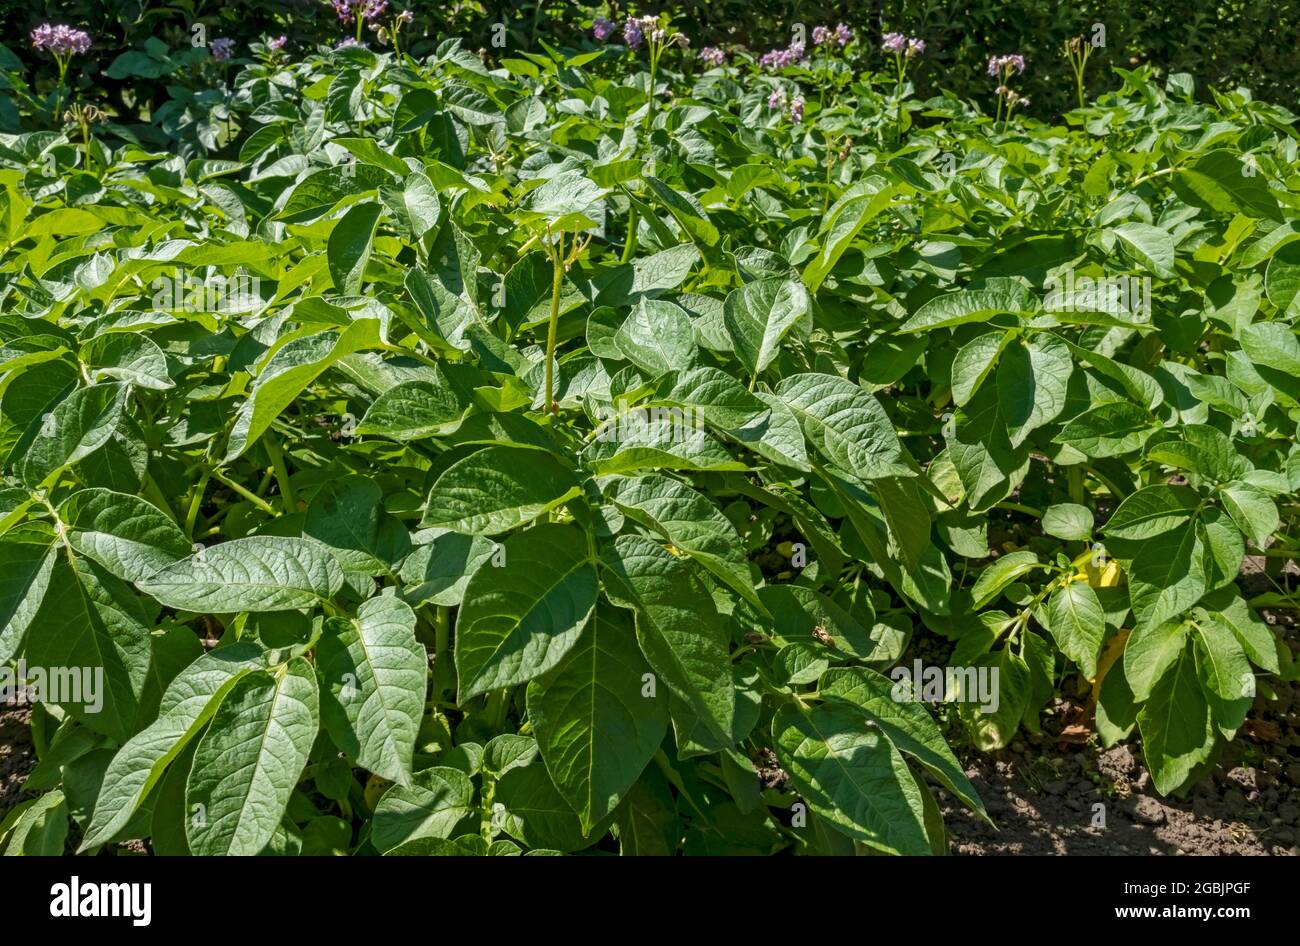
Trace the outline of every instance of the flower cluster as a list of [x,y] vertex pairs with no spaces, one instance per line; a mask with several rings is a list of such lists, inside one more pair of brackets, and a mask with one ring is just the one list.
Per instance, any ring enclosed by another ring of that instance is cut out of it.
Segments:
[[599,17],[594,20],[592,29],[594,37],[597,41],[605,42],[615,30],[615,23],[607,18]]
[[66,57],[87,52],[91,45],[91,38],[88,33],[65,25],[52,25],[46,22],[31,31],[30,35],[33,48],[46,50],[58,57]]
[[358,18],[366,22],[373,22],[379,19],[388,7],[387,0],[329,0],[341,24],[351,24]]
[[644,40],[644,31],[642,19],[634,17],[629,19],[624,23],[623,34],[625,43],[630,49],[635,50],[640,48]]
[[782,49],[774,49],[760,57],[759,63],[762,67],[775,70],[798,64],[806,59],[806,49],[802,43],[792,43],[789,47]]
[[901,33],[893,32],[884,34],[882,38],[882,51],[895,56],[901,56],[908,59],[924,54],[926,47],[925,41],[915,37],[908,37]]
[[1006,99],[1009,107],[1023,107],[1030,104],[1030,99],[1026,96],[1021,96],[1012,89],[1006,86],[1000,86],[996,89],[996,93]]
[[278,52],[284,50],[288,42],[286,34],[272,39],[267,42],[268,49],[274,52]]
[[987,73],[991,76],[1007,76],[1013,71],[1019,74],[1024,72],[1025,62],[1023,55],[1017,54],[994,56],[989,58]]
[[702,48],[699,53],[700,60],[710,67],[720,67],[726,62],[727,54],[720,48],[711,46]]
[[799,123],[803,121],[805,102],[802,97],[788,98],[785,90],[781,88],[776,88],[770,94],[767,101],[768,108],[772,110],[779,110],[787,112],[792,122]]
[[853,40],[853,31],[843,23],[839,23],[833,30],[826,26],[818,26],[813,29],[812,37],[814,46],[823,46],[835,43],[842,48],[848,45]]
[[219,62],[226,62],[231,59],[236,45],[234,40],[229,38],[218,38],[213,40],[210,46],[210,51],[213,59]]

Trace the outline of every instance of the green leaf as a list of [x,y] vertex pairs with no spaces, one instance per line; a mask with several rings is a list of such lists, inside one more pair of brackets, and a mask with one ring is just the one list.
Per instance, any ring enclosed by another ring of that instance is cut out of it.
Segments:
[[1000,557],[982,570],[971,589],[972,607],[976,609],[982,609],[996,599],[1006,587],[1020,577],[1041,566],[1037,553],[1030,550],[1019,550]]
[[1138,221],[1130,221],[1107,231],[1118,238],[1126,251],[1135,261],[1161,279],[1174,279],[1176,274],[1174,270],[1175,246],[1173,238],[1166,230]]
[[1181,646],[1169,668],[1156,683],[1136,718],[1143,742],[1143,754],[1157,791],[1164,796],[1179,791],[1212,755],[1215,739],[1209,704],[1198,680],[1192,655],[1186,647]]
[[[140,703],[150,665],[150,616],[131,588],[95,563],[68,555],[57,560],[50,575],[46,594],[31,622],[23,652],[30,665],[51,668],[81,668],[81,698],[60,705],[90,728],[123,741],[137,729]],[[87,670],[94,668],[93,680],[88,681]]]
[[809,308],[808,294],[803,285],[797,281],[778,278],[769,278],[747,283],[728,294],[724,304],[724,324],[733,344],[735,353],[751,376],[761,374],[776,357],[786,334],[807,315]]
[[96,384],[78,389],[45,416],[27,452],[23,468],[23,480],[28,486],[39,487],[60,470],[89,456],[101,448],[111,439],[120,422],[130,387],[123,383]]
[[1219,728],[1230,737],[1239,729],[1252,705],[1256,694],[1256,682],[1245,650],[1230,629],[1213,620],[1196,623],[1193,640],[1198,673],[1210,696],[1212,713]]
[[380,852],[386,853],[409,841],[422,838],[450,838],[460,823],[473,812],[474,788],[468,777],[461,771],[448,767],[432,767],[415,773],[409,786],[395,785],[385,792],[376,805],[371,830],[371,841]]
[[883,675],[864,667],[831,668],[822,675],[818,689],[824,699],[848,703],[856,707],[877,726],[895,747],[918,761],[950,791],[988,821],[987,814],[982,801],[927,710],[920,703],[894,700],[895,684]]
[[1105,633],[1105,613],[1095,591],[1085,581],[1072,581],[1052,594],[1047,604],[1048,627],[1059,649],[1077,664],[1085,677],[1090,679],[1096,676],[1097,660]]
[[997,280],[996,284],[982,289],[965,289],[939,296],[927,302],[896,331],[903,333],[917,332],[951,327],[972,322],[981,322],[1002,314],[1029,316],[1041,311],[1041,302],[1027,289],[1011,280]]
[[574,645],[595,608],[599,585],[586,534],[575,526],[546,523],[512,536],[503,543],[504,565],[497,566],[495,557],[483,563],[469,580],[457,619],[455,656],[460,702],[491,690],[522,684],[552,669]]
[[1068,383],[1073,370],[1073,360],[1065,343],[1052,334],[1040,333],[1032,337],[1027,344],[1011,343],[1003,352],[996,371],[996,380],[1001,414],[1013,447],[1019,447],[1034,430],[1054,420],[1065,406]]
[[698,367],[677,374],[667,386],[667,390],[647,405],[666,404],[689,410],[703,418],[708,423],[723,430],[730,431],[747,427],[765,420],[770,412],[768,406],[733,377],[720,369],[709,367]]
[[606,490],[609,499],[629,518],[661,534],[678,549],[696,560],[737,593],[763,611],[744,549],[734,526],[707,498],[679,481],[660,476],[633,477],[612,480]]
[[1162,624],[1141,627],[1133,631],[1125,646],[1123,668],[1126,679],[1135,701],[1142,702],[1148,698],[1156,682],[1177,659],[1183,651],[1188,629],[1183,621],[1170,621]]
[[580,819],[556,788],[541,759],[537,758],[532,763],[512,767],[502,775],[496,783],[495,798],[505,809],[500,823],[506,833],[532,848],[568,852],[578,850],[591,844],[604,832],[600,824],[584,835]]
[[58,553],[54,544],[54,535],[43,531],[16,529],[5,534],[0,541],[0,663],[8,663],[18,651],[45,595]]
[[198,856],[224,855],[255,856],[271,841],[305,766],[319,728],[318,685],[311,664],[301,656],[272,671],[251,673],[238,682],[222,702],[198,746],[186,788],[186,809],[192,812],[200,805],[199,813],[187,822],[186,835],[191,851]]
[[303,526],[303,535],[326,546],[335,560],[348,572],[360,572],[370,576],[393,575],[410,550],[410,540],[405,527],[398,519],[384,511],[382,490],[374,480],[362,475],[349,475],[327,482],[309,504]]
[[1246,483],[1228,483],[1220,492],[1224,508],[1240,530],[1260,549],[1265,548],[1271,535],[1280,526],[1280,518],[1275,502],[1261,490]]
[[915,855],[929,853],[921,794],[900,753],[880,731],[866,726],[856,709],[837,703],[824,703],[805,710],[786,704],[778,709],[772,724],[772,736],[778,759],[809,808],[848,836],[888,853]]
[[328,617],[317,649],[316,666],[323,686],[321,707],[324,724],[335,744],[369,771],[403,785],[410,783],[416,738],[424,711],[428,660],[425,649],[415,636],[416,617],[410,606],[395,597],[383,596],[363,601],[355,617]]
[[1278,659],[1277,644],[1272,630],[1251,608],[1241,596],[1233,594],[1226,605],[1217,603],[1213,608],[1207,608],[1204,619],[1214,621],[1225,627],[1237,638],[1252,662],[1264,669],[1276,674],[1281,672]]
[[380,435],[404,442],[448,435],[457,429],[470,409],[470,405],[443,377],[441,372],[435,369],[436,379],[420,379],[401,382],[388,389],[373,401],[355,430],[360,435]]
[[1193,166],[1184,168],[1171,178],[1172,187],[1182,199],[1195,206],[1222,213],[1241,214],[1255,218],[1280,219],[1278,202],[1270,192],[1266,177],[1252,172],[1239,155],[1227,150],[1214,150],[1204,155]]
[[162,697],[157,720],[126,742],[113,758],[104,776],[103,787],[96,801],[91,822],[78,853],[106,843],[124,828],[172,762],[204,725],[237,682],[260,665],[260,650],[250,643],[238,643],[203,655],[173,680]]
[[824,227],[825,236],[817,254],[804,269],[802,277],[810,292],[817,291],[864,226],[890,206],[902,189],[896,186],[888,186],[876,192],[855,197],[838,205]]
[[500,533],[533,520],[579,495],[580,490],[573,474],[550,455],[536,450],[497,445],[477,451],[449,466],[433,485],[421,524],[425,527],[441,527],[472,535],[491,535]]
[[353,205],[338,222],[330,234],[327,246],[327,260],[335,290],[342,294],[353,295],[359,292],[365,269],[370,257],[375,230],[382,211],[382,206],[372,201]]
[[1009,343],[1016,338],[1016,333],[1005,331],[989,331],[977,336],[960,348],[954,357],[951,370],[953,402],[959,406],[965,406],[977,392],[984,381],[997,365],[1000,354]]
[[176,524],[155,506],[140,497],[104,489],[95,488],[75,492],[59,506],[59,515],[67,527],[68,542],[76,552],[94,560],[119,578],[132,582],[142,581],[191,554],[191,543]]
[[688,561],[673,556],[659,544],[643,536],[621,535],[605,548],[602,560],[606,594],[614,604],[635,611],[637,638],[642,651],[655,673],[675,694],[682,698],[716,737],[729,746],[735,710],[734,686],[728,654],[728,634],[718,618],[712,597],[696,578]]
[[1084,506],[1071,503],[1053,504],[1045,511],[1041,522],[1044,533],[1068,541],[1086,541],[1091,537],[1094,523],[1093,511]]
[[1154,429],[1152,420],[1146,411],[1128,402],[1114,401],[1096,406],[1072,418],[1055,438],[1056,442],[1067,444],[1090,458],[1116,457],[1140,449]]
[[526,699],[541,755],[556,786],[578,814],[585,834],[615,809],[655,753],[667,729],[667,694],[646,697],[644,678],[650,669],[637,647],[634,629],[617,611],[598,610],[576,644],[547,676],[530,682]]
[[649,377],[654,378],[672,371],[690,368],[696,359],[697,349],[692,331],[690,318],[682,308],[674,303],[642,297],[632,309],[614,336],[615,345],[624,356]]
[[794,413],[799,420],[809,443],[828,461],[844,472],[864,480],[886,477],[909,477],[914,471],[905,463],[903,450],[890,419],[877,399],[852,382],[832,375],[809,373],[787,376],[776,386],[775,393]]
[[253,536],[227,542],[198,552],[136,584],[140,589],[168,607],[204,613],[227,613],[243,611],[276,611],[313,607],[339,593],[345,577],[334,557],[322,546],[304,539],[269,536]]
[[292,340],[278,350],[262,369],[255,382],[251,393],[239,410],[228,442],[225,462],[229,463],[240,456],[269,428],[271,424],[301,393],[329,368],[348,355],[380,345],[380,322],[376,319],[364,318],[353,322],[340,332],[331,330]]

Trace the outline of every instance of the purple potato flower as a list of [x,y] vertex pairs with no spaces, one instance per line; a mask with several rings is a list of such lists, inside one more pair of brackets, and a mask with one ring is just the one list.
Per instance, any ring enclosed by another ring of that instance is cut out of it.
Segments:
[[725,52],[720,48],[711,46],[702,48],[699,53],[699,58],[707,65],[714,67],[719,67],[724,65],[727,57]]
[[841,47],[847,46],[853,39],[853,32],[848,26],[841,22],[836,26],[835,33],[836,40]]
[[615,23],[607,18],[599,17],[594,20],[592,29],[594,37],[597,41],[606,42],[615,29]]
[[378,20],[387,8],[387,0],[329,0],[340,22],[345,25],[353,23],[358,16],[364,21],[371,22]]
[[1018,73],[1023,73],[1025,68],[1025,61],[1023,55],[1017,54],[990,57],[988,64],[988,75],[995,76],[1002,74],[1009,74],[1009,70],[1013,70]]
[[644,38],[644,34],[640,18],[630,18],[625,22],[623,30],[624,40],[627,46],[633,50],[639,49],[643,42]]
[[833,34],[829,27],[819,25],[813,29],[812,38],[814,46],[821,46],[826,44],[831,41]]
[[924,54],[926,48],[926,44],[924,40],[917,38],[909,38],[905,56],[910,59]]
[[91,45],[91,38],[88,33],[65,25],[53,25],[45,23],[32,30],[30,36],[33,48],[47,50],[59,58],[87,52]]
[[905,52],[907,43],[907,37],[900,33],[894,32],[884,34],[882,38],[882,50],[893,55],[900,55]]
[[790,117],[793,123],[802,123],[804,112],[804,99],[797,97],[790,102]]
[[267,45],[270,50],[276,52],[282,51],[287,46],[287,37],[285,34],[267,41]]
[[777,88],[769,95],[767,102],[769,109],[777,109],[785,107],[786,95],[783,89]]
[[231,59],[236,45],[234,40],[229,38],[218,38],[213,40],[210,46],[210,51],[213,59],[219,62],[225,62]]

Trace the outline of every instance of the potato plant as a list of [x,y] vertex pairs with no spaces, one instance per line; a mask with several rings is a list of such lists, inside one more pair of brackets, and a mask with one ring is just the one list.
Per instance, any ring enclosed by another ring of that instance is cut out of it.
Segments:
[[[1300,470],[1300,171],[1294,115],[1237,91],[1197,102],[1190,77],[1117,70],[1112,92],[1047,126],[1013,111],[1033,75],[998,67],[1016,93],[915,101],[901,52],[877,73],[849,69],[833,44],[770,64],[691,52],[672,29],[648,23],[639,48],[507,50],[492,64],[448,41],[426,60],[358,47],[246,60],[210,114],[197,98],[183,122],[212,132],[164,153],[85,113],[65,131],[0,135],[0,528],[0,663],[102,671],[99,699],[44,699],[31,713],[40,762],[0,835],[14,853],[146,849],[158,854],[943,853],[939,791],[984,815],[954,751],[993,751],[1040,722],[1066,684],[1088,704],[1084,726],[1104,744],[1135,740],[1161,793],[1185,792],[1294,664],[1259,609],[1295,605],[1284,585],[1246,597],[1238,580],[1248,554],[1271,580],[1300,551],[1295,526]],[[938,702],[899,679],[923,653],[970,674]]]

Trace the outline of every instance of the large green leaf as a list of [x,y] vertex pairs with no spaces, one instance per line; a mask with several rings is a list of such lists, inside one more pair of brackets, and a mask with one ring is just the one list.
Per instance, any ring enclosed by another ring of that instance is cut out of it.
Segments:
[[595,564],[587,535],[572,525],[543,524],[510,537],[503,543],[501,559],[494,556],[481,564],[468,583],[456,623],[455,659],[461,702],[481,693],[526,682],[552,669],[574,645],[595,608],[598,586]]
[[207,613],[223,613],[245,611],[276,611],[313,607],[337,594],[343,586],[344,575],[334,557],[323,546],[307,540],[287,537],[254,536],[224,543],[200,551],[138,583],[138,587],[169,607]]
[[59,506],[59,515],[67,527],[68,541],[76,552],[91,558],[121,579],[134,582],[142,581],[191,554],[191,544],[175,522],[148,501],[136,496],[97,488],[77,491]]
[[741,596],[762,609],[740,538],[731,522],[704,496],[679,481],[663,476],[651,476],[613,479],[606,490],[611,501],[629,518],[661,534],[679,550],[691,556]]
[[623,534],[605,548],[602,560],[606,594],[616,605],[634,610],[638,643],[653,670],[725,744],[730,744],[735,709],[734,686],[728,654],[728,636],[718,617],[713,599],[694,574],[688,560],[678,558],[647,537]]
[[260,651],[250,643],[239,643],[206,653],[176,677],[163,695],[157,719],[126,742],[113,758],[104,776],[103,787],[95,803],[93,817],[78,851],[83,851],[106,843],[125,827],[170,764],[201,729],[237,682],[260,665]]
[[280,668],[249,674],[235,684],[218,709],[197,748],[186,788],[186,808],[194,814],[185,825],[190,850],[197,855],[256,855],[270,843],[305,766],[319,728],[319,700],[316,676],[309,661],[299,656]]
[[776,357],[785,336],[809,312],[809,298],[803,284],[793,280],[770,278],[747,283],[728,294],[724,306],[724,319],[727,332],[733,343],[735,353],[751,376],[762,373]]
[[772,722],[772,736],[778,759],[808,807],[850,837],[888,853],[916,855],[930,853],[920,790],[897,748],[880,730],[867,726],[857,709],[837,703],[826,703],[805,709],[786,704],[779,708]]
[[415,635],[416,617],[409,605],[390,595],[364,601],[354,617],[328,617],[317,649],[316,666],[322,685],[322,718],[332,740],[362,767],[391,781],[408,784],[411,776],[416,738],[424,711],[429,657]]
[[1188,648],[1183,647],[1152,689],[1149,697],[1138,712],[1137,721],[1143,744],[1143,755],[1157,791],[1165,796],[1182,789],[1199,768],[1210,759],[1216,741],[1209,704],[1198,680],[1193,656]]
[[433,485],[422,521],[422,526],[447,528],[471,535],[497,534],[533,520],[579,495],[579,488],[573,474],[550,455],[535,450],[499,445],[477,451],[448,467]]
[[577,813],[586,832],[613,811],[657,750],[667,728],[667,694],[645,689],[650,669],[638,649],[634,629],[619,611],[599,609],[575,645],[549,674],[528,684],[528,708],[540,752],[553,781]]
[[471,814],[474,789],[468,777],[457,769],[439,766],[425,769],[415,773],[409,786],[395,785],[380,798],[376,806],[371,831],[372,842],[380,852],[388,852],[409,841],[421,838],[449,838],[459,823]]
[[258,375],[249,396],[240,408],[230,434],[225,460],[229,462],[243,454],[270,426],[273,421],[313,382],[330,367],[349,354],[380,345],[380,322],[376,319],[357,319],[341,331],[330,330],[295,339],[277,350]]
[[904,461],[903,449],[888,416],[877,399],[854,383],[832,375],[810,373],[787,376],[776,386],[775,393],[794,413],[799,420],[810,444],[829,462],[850,475],[865,480],[895,476],[910,476],[914,473]]

